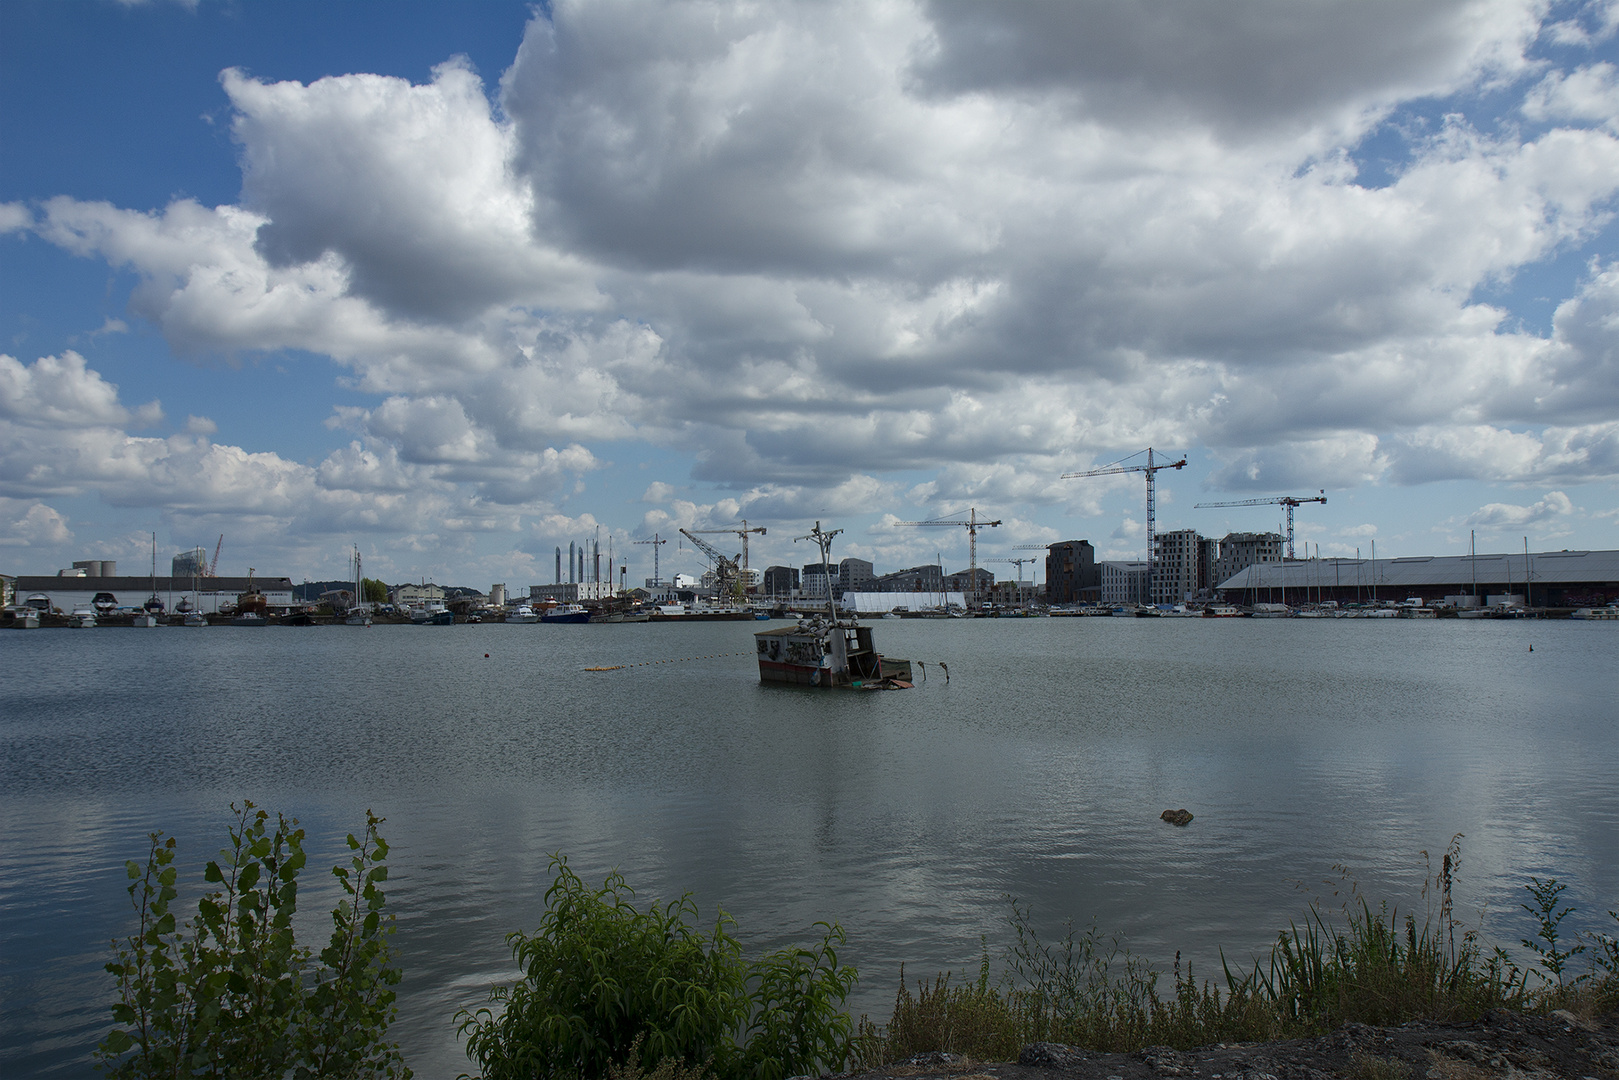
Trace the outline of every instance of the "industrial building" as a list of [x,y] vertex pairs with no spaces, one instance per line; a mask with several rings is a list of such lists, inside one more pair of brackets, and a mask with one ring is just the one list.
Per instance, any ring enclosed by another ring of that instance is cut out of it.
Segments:
[[1372,560],[1333,558],[1255,564],[1217,585],[1225,602],[1303,604],[1319,600],[1346,603],[1419,599],[1427,606],[1446,605],[1457,607],[1490,606],[1494,597],[1501,603],[1520,603],[1530,607],[1572,608],[1600,606],[1619,599],[1619,551],[1603,550],[1449,556],[1422,556]]
[[[121,576],[103,574],[95,576],[18,576],[15,586],[17,603],[68,613],[78,609],[92,608],[104,611],[141,608],[154,593],[154,580],[151,575]],[[235,606],[239,595],[255,589],[264,594],[269,609],[286,609],[293,605],[293,585],[289,577],[256,576],[250,577],[156,577],[155,594],[168,612],[191,609],[210,615]],[[102,562],[104,568],[116,563]]]

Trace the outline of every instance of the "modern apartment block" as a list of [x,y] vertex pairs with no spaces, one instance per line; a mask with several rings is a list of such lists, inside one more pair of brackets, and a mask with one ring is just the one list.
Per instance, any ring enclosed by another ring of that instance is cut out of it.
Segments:
[[1279,533],[1228,533],[1219,543],[1219,553],[1215,563],[1211,587],[1216,588],[1249,567],[1254,565],[1283,562],[1283,539]]
[[1152,570],[1152,603],[1179,603],[1196,598],[1209,588],[1216,543],[1204,538],[1191,528],[1160,533],[1155,538],[1155,558]]
[[1046,561],[1047,599],[1049,603],[1059,605],[1083,602],[1097,602],[1100,598],[1100,574],[1092,545],[1086,540],[1068,540],[1049,545]]
[[773,565],[765,568],[760,591],[769,596],[789,597],[799,589],[800,577],[798,568],[778,565]]
[[856,558],[844,558],[838,565],[838,583],[840,591],[865,591],[875,579],[872,562]]
[[1100,603],[1111,606],[1130,603],[1143,604],[1147,602],[1146,591],[1147,563],[1143,561],[1103,561],[1095,564],[1099,575],[1099,587]]

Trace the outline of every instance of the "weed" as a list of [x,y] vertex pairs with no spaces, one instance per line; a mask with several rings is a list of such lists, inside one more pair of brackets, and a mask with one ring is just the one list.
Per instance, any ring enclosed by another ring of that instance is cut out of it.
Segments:
[[[1539,965],[1555,977],[1557,987],[1561,990],[1564,986],[1563,973],[1569,960],[1585,951],[1586,946],[1582,943],[1566,949],[1558,949],[1559,927],[1563,920],[1577,910],[1571,906],[1561,907],[1560,895],[1567,886],[1550,877],[1544,882],[1532,876],[1525,888],[1531,895],[1534,904],[1521,904],[1522,909],[1535,916],[1539,923],[1536,937],[1521,939],[1523,945],[1538,955]],[[1577,983],[1583,981],[1589,976],[1581,975],[1573,980]]]

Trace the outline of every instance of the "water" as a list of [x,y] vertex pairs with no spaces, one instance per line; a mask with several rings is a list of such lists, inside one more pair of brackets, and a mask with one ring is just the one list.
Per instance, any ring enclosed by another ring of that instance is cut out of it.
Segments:
[[[1260,952],[1312,897],[1331,897],[1344,866],[1366,894],[1418,906],[1424,859],[1464,832],[1459,909],[1494,939],[1511,943],[1533,930],[1519,904],[1529,874],[1565,879],[1582,929],[1619,903],[1619,730],[1613,698],[1619,627],[1590,623],[1072,619],[879,622],[882,651],[928,663],[916,691],[862,694],[759,686],[749,624],[41,631],[0,634],[0,993],[0,1074],[82,1075],[108,1022],[107,942],[130,925],[123,860],[142,857],[153,828],[179,837],[186,881],[222,843],[225,806],[244,797],[299,818],[311,836],[301,909],[313,941],[336,888],[325,872],[368,807],[385,816],[405,978],[394,1032],[420,1077],[450,1077],[466,1069],[452,1017],[513,973],[503,935],[538,924],[550,853],[561,851],[588,881],[617,866],[645,898],[693,892],[707,919],[723,906],[751,951],[806,939],[816,919],[840,920],[862,977],[853,1008],[885,1022],[903,962],[910,977],[976,969],[985,938],[994,958],[1007,941],[1008,895],[1030,906],[1042,933],[1094,922],[1165,967],[1177,949],[1211,975],[1219,958]],[[1185,830],[1162,823],[1161,810],[1186,806],[1197,819]]]

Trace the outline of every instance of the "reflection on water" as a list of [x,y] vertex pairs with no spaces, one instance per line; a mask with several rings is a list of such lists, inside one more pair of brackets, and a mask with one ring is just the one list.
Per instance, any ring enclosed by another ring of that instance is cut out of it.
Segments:
[[[1428,851],[1465,832],[1460,911],[1480,911],[1499,940],[1521,937],[1520,886],[1529,874],[1558,874],[1584,919],[1619,899],[1619,725],[1610,697],[1619,632],[1602,624],[1076,620],[883,621],[876,630],[883,651],[928,662],[928,679],[910,693],[836,693],[757,685],[749,624],[411,627],[0,634],[7,679],[0,708],[0,1073],[81,1075],[107,1020],[106,942],[128,926],[123,860],[142,856],[148,830],[173,831],[194,868],[222,844],[225,805],[243,797],[299,817],[310,833],[311,868],[331,864],[368,806],[385,816],[406,978],[395,1033],[420,1076],[451,1076],[463,1069],[451,1017],[511,972],[503,935],[538,922],[549,854],[561,851],[588,881],[616,865],[646,897],[692,891],[708,918],[722,905],[753,949],[807,937],[815,919],[841,920],[863,977],[854,1007],[885,1020],[902,961],[913,975],[977,966],[982,937],[1003,944],[1008,895],[1030,904],[1042,931],[1092,921],[1162,963],[1178,948],[1210,974],[1219,957],[1259,951],[1346,867],[1370,894],[1415,903]],[[302,913],[313,936],[335,898],[325,874],[306,871]],[[1197,818],[1184,830],[1160,822],[1159,811],[1185,805]],[[585,666],[680,660],[597,673]]]

